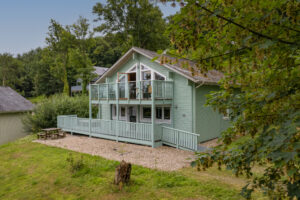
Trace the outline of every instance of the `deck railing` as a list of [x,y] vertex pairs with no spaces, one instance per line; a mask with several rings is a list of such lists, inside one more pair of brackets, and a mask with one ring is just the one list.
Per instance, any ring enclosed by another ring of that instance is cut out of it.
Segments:
[[172,128],[163,126],[162,129],[162,142],[165,144],[176,147],[176,148],[189,149],[187,150],[197,151],[198,145],[198,140],[199,134],[197,134],[185,131]]
[[173,99],[173,81],[149,80],[144,81],[124,82],[117,83],[113,83],[91,84],[91,96],[92,100],[113,100],[119,97],[119,99],[151,99],[153,95],[151,94],[155,91],[154,95],[156,99]]
[[[74,133],[79,133],[92,136],[111,139],[119,141],[124,141],[138,143],[143,144],[152,145],[152,125],[144,123],[137,123],[121,121],[112,120],[94,119],[89,120],[88,118],[80,118],[73,116],[64,115],[57,117],[57,126],[65,131],[68,131]],[[89,130],[89,123],[91,123],[91,133]]]
[[164,126],[156,125],[155,134],[152,133],[152,124],[142,123],[137,123],[122,121],[97,119],[79,118],[73,115],[72,116],[64,115],[57,117],[57,126],[63,130],[73,133],[78,133],[92,136],[96,137],[109,139],[118,141],[122,141],[148,145],[153,145],[155,141],[160,141],[164,144],[172,146],[178,148],[190,150],[197,151],[198,143],[198,139],[199,135],[194,133],[189,132],[168,127]]

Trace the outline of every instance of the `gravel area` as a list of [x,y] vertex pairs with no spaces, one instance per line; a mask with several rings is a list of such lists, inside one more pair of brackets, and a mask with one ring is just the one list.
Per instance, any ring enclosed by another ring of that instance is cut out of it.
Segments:
[[59,147],[75,151],[103,157],[110,160],[115,160],[119,161],[124,160],[133,164],[140,165],[149,168],[161,170],[166,171],[171,171],[178,170],[182,168],[190,166],[190,163],[195,157],[193,152],[187,151],[165,146],[154,148],[146,146],[125,143],[108,140],[97,138],[91,138],[84,136],[73,136],[68,134],[65,138],[53,140],[35,140],[35,142],[52,146]]
[[218,138],[205,142],[199,144],[199,145],[209,148],[217,146],[219,144],[218,139]]

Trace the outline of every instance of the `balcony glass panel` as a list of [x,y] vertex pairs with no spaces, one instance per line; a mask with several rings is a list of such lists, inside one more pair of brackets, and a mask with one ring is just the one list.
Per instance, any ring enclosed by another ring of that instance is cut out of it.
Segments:
[[108,85],[109,89],[108,92],[109,90],[109,99],[116,99],[116,84],[110,84]]
[[141,87],[142,95],[142,99],[149,99],[151,98],[152,88],[151,81],[141,81]]
[[98,100],[98,85],[91,85],[91,99],[94,100]]
[[129,89],[129,95],[130,99],[136,99],[137,97],[137,91],[136,82],[130,82],[128,83]]
[[119,85],[119,98],[122,98],[120,99],[125,98],[126,98],[126,97],[125,93],[126,95],[125,90],[125,82],[120,82]]

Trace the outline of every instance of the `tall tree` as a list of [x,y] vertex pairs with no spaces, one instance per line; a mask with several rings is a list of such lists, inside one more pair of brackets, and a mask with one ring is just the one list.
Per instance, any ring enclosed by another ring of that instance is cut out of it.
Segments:
[[21,65],[21,63],[9,53],[2,53],[4,54],[0,54],[0,79],[2,86],[9,86],[13,88],[13,89],[17,89],[18,85],[20,85],[20,80],[19,80]]
[[93,37],[93,33],[89,31],[89,25],[88,20],[80,16],[76,23],[71,26],[70,25],[71,33],[75,36],[76,40],[76,47],[71,50],[70,51],[70,64],[76,69],[77,73],[77,78],[81,78],[82,80],[82,93],[85,94],[86,92],[86,88],[90,81],[94,78],[95,78],[94,74],[92,73],[94,69],[93,66],[92,62],[88,54],[93,46],[95,45],[95,41]]
[[130,0],[126,1],[120,0],[108,0],[106,4],[97,3],[93,8],[93,13],[98,16],[96,20],[103,23],[98,27],[95,30],[105,34],[108,33],[113,33],[120,37],[120,41],[123,46],[123,51],[127,51],[131,46],[136,46],[152,50],[156,50],[168,47],[168,41],[164,34],[166,23],[162,17],[163,15],[159,8],[159,7],[153,5],[147,0]]
[[89,54],[90,57],[93,63],[98,66],[105,67],[110,67],[121,57],[123,49],[121,45],[119,44],[124,44],[119,41],[119,36],[112,34],[109,33],[104,36],[99,36],[94,38],[95,40],[95,45],[91,50]]
[[69,80],[70,76],[70,68],[69,57],[70,49],[74,48],[75,44],[75,40],[76,40],[74,35],[72,35],[69,27],[64,27],[53,19],[51,19],[49,29],[48,36],[46,39],[47,44],[48,44],[50,49],[54,52],[55,60],[52,72],[56,74],[56,76],[62,80],[64,85],[64,87],[63,92],[68,95],[70,94]]
[[[225,77],[220,83],[221,91],[211,94],[207,103],[224,114],[229,109],[229,115],[233,125],[221,135],[222,144],[209,153],[199,153],[198,165],[201,170],[210,167],[215,163],[226,165],[228,169],[232,169],[237,175],[245,174],[251,178],[253,165],[261,164],[265,166],[263,176],[253,177],[253,182],[248,184],[242,192],[245,197],[250,198],[251,192],[258,187],[266,191],[270,198],[274,199],[291,198],[300,198],[300,142],[299,128],[300,124],[299,100],[300,96],[300,45],[299,12],[300,2],[292,0],[272,0],[266,1],[254,0],[226,1],[212,0],[185,0],[179,1],[182,6],[181,11],[172,18],[168,31],[172,42],[179,55],[192,57],[199,63],[192,68],[205,74],[208,69],[217,69],[225,73]],[[230,145],[239,140],[238,145]]]

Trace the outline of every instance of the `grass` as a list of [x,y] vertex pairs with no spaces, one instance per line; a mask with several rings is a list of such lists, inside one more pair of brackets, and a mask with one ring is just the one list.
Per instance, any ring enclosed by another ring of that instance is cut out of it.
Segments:
[[[48,146],[32,142],[34,136],[29,136],[14,142],[0,146],[0,199],[97,199],[228,199],[233,200],[242,198],[239,194],[241,188],[247,181],[242,178],[237,178],[227,171],[219,171],[214,168],[204,172],[199,172],[192,168],[188,168],[175,172],[164,172],[133,165],[132,170],[132,175],[130,184],[125,186],[121,190],[113,184],[114,173],[118,162],[109,160],[96,156],[74,152],[67,150]],[[70,164],[67,160],[71,154],[75,161],[82,157],[84,165],[81,169],[74,172],[70,171]],[[260,193],[256,193],[255,199],[263,198]]]
[[42,96],[31,97],[27,99],[30,101],[32,102],[30,103],[36,104],[40,103],[47,99],[48,98],[44,95],[40,95]]

